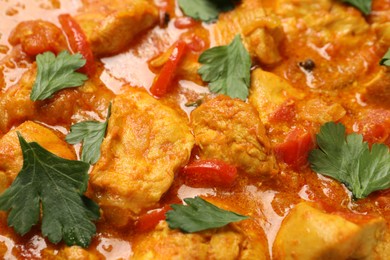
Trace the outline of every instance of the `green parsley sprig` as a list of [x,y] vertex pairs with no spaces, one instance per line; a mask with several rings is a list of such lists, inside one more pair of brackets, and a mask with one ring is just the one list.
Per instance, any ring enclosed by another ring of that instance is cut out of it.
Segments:
[[341,1],[349,4],[355,7],[360,10],[360,11],[366,15],[369,15],[371,12],[372,4],[372,0],[343,0]]
[[244,46],[241,41],[240,35],[237,35],[229,45],[225,46],[218,46],[207,50],[200,55],[199,62],[203,64],[198,71],[204,81],[209,82],[209,87],[211,92],[228,95],[233,98],[239,98],[243,100],[247,98],[249,93],[251,60],[249,53]]
[[312,169],[318,173],[331,177],[345,184],[348,189],[352,191],[354,197],[358,199],[366,197],[372,192],[385,189],[390,188],[390,159],[389,148],[383,144],[373,144],[370,151],[367,142],[363,142],[363,136],[355,133],[346,136],[345,127],[341,124],[336,124],[332,122],[328,122],[321,127],[320,132],[317,136],[317,141],[319,148],[311,151],[309,155],[309,160]]
[[105,136],[109,118],[111,113],[111,105],[110,103],[105,122],[91,121],[86,121],[75,124],[71,126],[70,133],[67,135],[65,140],[70,144],[75,144],[83,142],[81,157],[81,160],[90,164],[95,164],[100,157],[100,148],[102,143]]
[[175,204],[169,205],[174,209],[166,212],[166,219],[168,226],[172,229],[179,229],[185,232],[191,233],[205,230],[209,229],[222,227],[230,223],[248,219],[247,216],[240,215],[236,213],[219,208],[199,197],[193,198],[187,198],[183,201],[188,205],[183,205]]
[[390,66],[390,48],[389,48],[383,57],[380,61],[380,65],[389,66]]
[[57,57],[51,52],[46,52],[36,56],[37,70],[37,76],[30,95],[30,99],[33,101],[42,100],[49,98],[56,92],[63,89],[68,88],[81,86],[88,77],[81,73],[76,72],[76,70],[84,66],[86,61],[81,54],[70,55],[67,51],[62,51]]
[[214,21],[218,19],[219,13],[228,11],[234,9],[236,1],[226,0],[179,0],[178,3],[184,14],[193,18],[199,20],[206,22],[210,22]]
[[96,227],[92,221],[98,219],[100,215],[98,206],[94,202],[83,195],[87,188],[88,182],[88,174],[89,164],[79,161],[74,161],[61,158],[49,152],[35,142],[27,142],[18,132],[18,136],[23,156],[23,167],[11,185],[5,192],[0,195],[0,210],[9,211],[8,220],[8,225],[12,227],[18,234],[23,235],[27,233],[33,226],[37,224],[40,218],[40,213],[42,213],[42,219],[41,228],[43,236],[48,237],[49,241],[57,243],[63,240],[68,245],[78,245],[84,247],[88,247],[91,241],[92,236],[96,233]]

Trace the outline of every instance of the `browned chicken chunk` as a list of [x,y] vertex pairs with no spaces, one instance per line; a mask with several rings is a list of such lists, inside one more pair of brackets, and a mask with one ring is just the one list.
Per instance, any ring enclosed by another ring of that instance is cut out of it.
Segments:
[[80,14],[75,17],[86,34],[93,51],[96,56],[108,56],[120,52],[132,42],[139,33],[153,26],[157,21],[158,13],[156,7],[147,0],[105,0],[101,1],[91,0],[83,0],[84,6],[81,10]]
[[255,259],[259,260],[268,258],[266,241],[258,234],[249,230],[244,231],[230,226],[223,228],[206,231],[198,233],[186,234],[179,231],[169,229],[165,221],[159,224],[153,231],[142,236],[137,246],[133,248],[134,252],[133,259],[213,259],[218,260],[251,259]]
[[249,104],[237,99],[232,99],[225,96],[220,96],[203,104],[192,112],[191,117],[191,123],[195,137],[196,144],[200,147],[200,156],[203,158],[211,158],[223,160],[236,166],[240,169],[252,175],[268,175],[273,172],[275,165],[275,160],[263,125],[256,110]]
[[131,90],[118,96],[114,100],[106,137],[101,147],[102,155],[91,174],[90,182],[96,199],[102,208],[106,217],[115,225],[120,226],[127,224],[128,220],[134,217],[142,211],[155,205],[172,184],[175,171],[180,167],[186,164],[190,155],[194,141],[186,120],[171,108],[164,105],[142,90]]
[[258,60],[260,63],[269,65],[279,62],[281,58],[278,48],[282,38],[283,38],[283,33],[280,20],[274,16],[266,14],[266,12],[263,8],[262,1],[254,0],[245,0],[237,7],[231,11],[220,15],[214,29],[214,33],[217,45],[225,45],[231,42],[236,34],[241,34],[243,38],[243,41],[251,56]]
[[295,206],[283,222],[275,241],[273,250],[275,259],[361,259],[367,257],[371,254],[376,243],[380,240],[386,225],[384,219],[377,217],[357,216],[358,223],[354,223],[341,215],[327,213],[320,209],[314,207],[307,202],[303,202]]
[[29,142],[36,142],[49,151],[65,159],[76,159],[75,153],[65,141],[58,136],[51,130],[39,124],[29,121],[27,121],[9,132],[0,139],[0,193],[10,185],[22,168],[23,160],[22,152],[17,135],[17,131]]
[[[47,100],[33,102],[30,98],[30,94],[36,77],[37,69],[35,64],[27,71],[26,71],[18,83],[0,94],[0,126],[0,134],[5,133],[19,122],[27,120],[37,120],[51,125],[60,124],[65,124],[73,119],[78,120],[89,120],[94,119],[91,114],[99,116],[103,118],[106,114],[109,103],[114,96],[112,92],[102,83],[98,77],[94,77],[86,81],[83,86],[63,90],[55,94],[53,98],[45,99]],[[79,109],[88,101],[94,104],[90,108],[91,113],[87,113]]]
[[268,123],[269,117],[278,107],[288,100],[299,99],[304,99],[305,94],[292,87],[287,81],[280,77],[272,73],[265,71],[261,69],[257,69],[252,72],[251,79],[251,85],[250,92],[249,101],[257,110],[263,123],[266,124]]

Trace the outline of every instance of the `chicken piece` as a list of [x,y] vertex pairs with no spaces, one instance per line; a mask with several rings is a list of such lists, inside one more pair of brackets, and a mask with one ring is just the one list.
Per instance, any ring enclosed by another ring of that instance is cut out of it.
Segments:
[[[114,95],[100,80],[97,76],[86,81],[82,87],[66,89],[56,93],[53,98],[48,99],[41,101],[34,102],[30,100],[30,95],[35,79],[37,71],[35,63],[22,77],[18,83],[5,91],[4,93],[0,93],[0,114],[3,114],[0,118],[0,134],[5,133],[14,126],[19,124],[24,121],[29,120],[37,120],[52,125],[60,124],[65,125],[69,125],[72,118],[90,120],[94,119],[90,114],[95,114],[104,119],[110,102],[113,99]],[[86,109],[85,104],[89,104]]]
[[273,256],[277,259],[360,259],[370,255],[385,229],[386,225],[384,219],[376,217],[372,217],[359,215],[349,215],[345,219],[342,214],[330,214],[320,209],[314,207],[305,201],[295,206],[283,222],[274,242],[273,251]]
[[303,99],[305,95],[292,87],[287,81],[280,77],[272,73],[264,71],[260,69],[257,69],[252,72],[251,81],[251,85],[249,98],[249,102],[256,108],[259,113],[261,120],[267,125],[269,121],[269,116],[275,111],[284,103],[288,100],[297,100]]
[[72,247],[65,246],[58,250],[57,250],[46,248],[42,250],[42,258],[48,260],[66,260],[70,259],[75,260],[94,260],[103,259],[92,252],[82,248],[78,246],[70,246]]
[[385,232],[383,238],[384,239],[379,240],[373,252],[373,254],[368,257],[366,258],[370,260],[379,259],[386,259],[389,257],[390,247],[390,228],[388,227]]
[[256,233],[250,230],[242,231],[229,226],[223,228],[210,230],[196,233],[188,234],[183,233],[177,230],[171,230],[165,221],[159,224],[153,231],[143,235],[133,245],[133,250],[134,254],[132,259],[138,260],[155,259],[216,259],[226,260],[233,259],[267,259],[269,256],[266,241]]
[[[327,0],[321,0],[317,1],[307,0],[298,1],[294,0],[278,0],[275,9],[276,13],[283,17],[295,17],[302,20],[304,28],[308,27],[312,31],[307,34],[310,38],[321,38],[323,42],[319,45],[323,45],[334,40],[342,40],[341,37],[348,37],[349,42],[345,41],[344,44],[348,44],[355,45],[356,41],[363,41],[363,38],[354,36],[358,35],[364,35],[370,29],[368,24],[358,10],[348,9],[345,4]],[[302,28],[290,28],[288,24],[286,24],[285,29],[287,34],[295,32]]]
[[278,47],[283,37],[283,33],[280,20],[274,16],[267,15],[264,10],[261,1],[255,0],[245,0],[233,10],[229,12],[220,14],[219,18],[214,28],[215,41],[217,45],[226,45],[230,43],[237,34],[241,34],[243,39],[244,44],[252,57],[257,59],[261,64],[270,65],[280,62],[281,58]]
[[[283,28],[285,35],[281,50],[284,61],[271,71],[283,76],[296,86],[306,86],[312,89],[325,90],[334,95],[334,91],[356,86],[356,82],[366,79],[374,72],[373,68],[378,62],[378,51],[377,36],[359,10],[339,1],[324,0],[314,1],[279,0],[275,13],[279,15],[283,21]],[[310,59],[316,64],[314,68],[307,70],[297,64]]]
[[2,91],[5,87],[6,85],[4,75],[3,69],[4,71],[4,65],[3,67],[0,63],[0,91]]
[[384,107],[390,108],[390,104],[389,104],[388,100],[390,100],[390,69],[383,67],[378,72],[371,80],[364,85],[365,89],[362,98],[367,103],[378,105]]
[[4,171],[0,170],[0,193],[6,189],[10,184],[9,180],[8,179],[7,175]]
[[355,47],[364,42],[365,38],[355,36],[362,36],[366,35],[369,29],[369,25],[361,14],[357,11],[353,13],[349,12],[345,7],[338,4],[333,4],[333,5],[329,12],[323,13],[320,19],[318,19],[319,13],[315,12],[309,13],[303,18],[307,26],[319,35],[313,35],[313,37],[319,37],[323,40],[322,44],[333,41],[336,38],[339,42],[343,39],[348,40],[343,42],[344,47],[350,46]]
[[265,129],[255,109],[250,105],[238,99],[233,99],[222,95],[203,104],[191,113],[191,123],[195,137],[195,142],[200,148],[200,157],[206,159],[220,159],[236,166],[247,173],[253,175],[268,175],[273,173],[275,168],[275,161]]
[[[9,132],[0,139],[0,188],[5,188],[10,185],[22,168],[23,160],[22,152],[17,135],[17,131],[29,142],[36,142],[49,151],[62,158],[75,160],[76,156],[74,150],[63,140],[51,130],[39,124],[29,121],[27,121]],[[6,184],[1,185],[2,182],[6,182]],[[6,176],[6,180],[4,180],[4,176]],[[0,193],[4,190],[0,189]]]
[[36,103],[30,100],[30,94],[35,77],[36,71],[36,66],[33,66],[33,68],[25,73],[20,80],[17,85],[10,87],[6,92],[0,93],[0,114],[2,115],[0,118],[0,134],[3,133],[3,134],[7,133],[10,128],[18,122],[26,120],[33,117],[36,109]]
[[0,242],[0,257],[2,257],[2,259],[5,259],[6,254],[8,250],[7,246],[6,246],[5,242],[1,241]]
[[131,89],[124,94],[116,97],[112,106],[112,112],[108,126],[107,135],[102,145],[102,156],[92,171],[90,182],[94,195],[104,212],[105,217],[116,226],[122,226],[126,224],[144,209],[148,209],[156,204],[172,184],[175,172],[189,160],[194,141],[185,118],[181,116],[173,109],[164,105],[145,92],[140,90]]
[[315,98],[313,99],[307,100],[305,104],[301,104],[299,113],[299,117],[304,120],[311,122],[315,122],[321,124],[331,121],[335,122],[339,120],[346,115],[346,111],[343,106],[338,103],[333,103],[329,104],[323,100],[319,98]]
[[274,4],[274,10],[278,12],[287,16],[291,16],[294,15],[299,16],[303,16],[311,12],[315,12],[321,10],[328,10],[331,8],[332,4],[331,0],[315,0],[317,1],[309,0],[275,0],[277,1],[272,1]]
[[158,16],[158,12],[156,7],[146,0],[105,0],[101,1],[91,0],[83,0],[84,6],[75,18],[80,25],[87,36],[94,54],[97,56],[108,56],[119,52],[128,47],[138,34],[151,27],[157,22]]
[[379,42],[384,49],[388,48],[389,47],[390,37],[390,14],[389,16],[390,11],[386,11],[382,12],[373,12],[373,14],[370,20],[373,22],[372,27],[375,31],[379,39]]

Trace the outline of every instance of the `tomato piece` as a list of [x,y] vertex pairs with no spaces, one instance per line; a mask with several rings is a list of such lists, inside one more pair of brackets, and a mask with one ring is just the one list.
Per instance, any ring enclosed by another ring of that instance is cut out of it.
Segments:
[[371,144],[376,143],[385,142],[386,140],[389,136],[389,130],[383,125],[378,124],[374,124],[366,128],[365,132],[364,133],[364,140]]
[[293,100],[287,100],[287,101],[280,105],[269,117],[269,121],[272,123],[287,122],[291,122],[296,116],[296,108],[295,104]]
[[21,44],[23,51],[27,54],[34,57],[39,54],[49,51],[53,52],[57,54],[63,50],[67,50],[67,44],[64,36],[61,30],[56,26],[52,23],[40,20],[33,21],[28,21],[19,23],[15,29],[11,33],[9,38],[9,42],[13,45]]
[[206,45],[205,41],[200,37],[195,34],[193,36],[192,34],[191,40],[188,44],[189,49],[195,52],[198,52],[203,51]]
[[235,182],[238,176],[236,167],[225,162],[214,159],[209,160],[200,160],[194,161],[187,165],[182,169],[181,173],[184,177],[184,182],[190,186],[195,187],[227,187],[232,186]]
[[84,73],[90,77],[95,73],[96,67],[92,50],[86,36],[82,30],[80,26],[74,18],[68,14],[61,14],[58,18],[63,30],[67,36],[68,42],[73,53],[79,53],[83,56],[87,63],[79,70]]
[[170,91],[170,86],[172,82],[175,75],[175,72],[187,49],[187,45],[183,40],[177,41],[173,50],[168,60],[164,65],[161,70],[159,75],[155,77],[152,87],[150,88],[150,92],[157,97],[161,97]]
[[386,0],[375,0],[377,1],[372,1],[372,11],[385,11],[390,10],[390,1]]
[[361,121],[357,122],[358,132],[362,134],[365,141],[367,141],[371,145],[374,143],[381,143],[388,144],[388,140],[390,139],[390,111],[382,109],[375,109],[370,111],[363,117]]
[[276,157],[291,166],[296,167],[300,167],[308,164],[308,155],[310,150],[314,148],[314,144],[313,135],[309,132],[307,132],[300,128],[296,128],[291,131],[286,137],[284,142],[279,144],[275,145],[274,149]]
[[135,225],[135,229],[139,232],[147,232],[153,230],[158,224],[161,220],[165,220],[165,216],[166,212],[172,209],[169,205],[167,205],[162,208],[147,212],[139,217]]

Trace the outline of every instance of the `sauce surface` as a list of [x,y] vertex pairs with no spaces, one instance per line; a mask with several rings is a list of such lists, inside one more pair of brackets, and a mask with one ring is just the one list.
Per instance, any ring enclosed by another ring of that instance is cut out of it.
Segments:
[[[218,22],[207,24],[185,17],[175,0],[147,1],[156,8],[159,17],[153,25],[138,33],[130,43],[112,55],[94,55],[98,71],[90,78],[91,90],[66,89],[39,105],[32,113],[12,114],[10,121],[0,125],[0,139],[26,121],[33,121],[50,129],[63,140],[73,124],[86,120],[105,120],[108,104],[119,96],[133,95],[133,89],[144,89],[151,97],[150,88],[164,63],[171,47],[179,39],[186,41],[189,48],[177,70],[169,93],[160,98],[153,98],[188,125],[195,136],[195,143],[188,162],[211,157],[219,159],[225,155],[208,155],[198,141],[194,124],[196,120],[193,112],[213,101],[216,95],[209,92],[207,85],[197,73],[199,55],[208,48],[229,43],[237,30],[247,30],[258,25],[266,37],[259,40],[272,39],[272,43],[261,49],[256,37],[244,36],[250,39],[245,43],[252,57],[251,92],[246,103],[258,118],[270,143],[270,150],[276,161],[277,174],[272,175],[248,174],[249,170],[238,167],[238,180],[232,187],[191,187],[181,172],[186,163],[175,169],[172,183],[155,205],[142,208],[130,222],[123,226],[114,225],[103,205],[103,216],[97,223],[97,233],[88,249],[68,247],[62,243],[55,245],[42,236],[40,229],[36,227],[22,237],[7,225],[7,213],[0,210],[0,257],[7,259],[98,259],[126,259],[147,257],[146,251],[151,250],[163,260],[175,256],[192,258],[187,241],[194,243],[194,251],[199,243],[208,245],[217,232],[240,234],[240,239],[252,240],[264,245],[262,259],[287,259],[275,241],[289,214],[299,204],[306,201],[325,214],[342,217],[364,229],[363,218],[384,220],[385,225],[380,231],[381,235],[364,259],[386,259],[390,254],[390,190],[377,191],[362,200],[352,200],[350,191],[338,181],[313,172],[307,161],[308,150],[315,147],[314,137],[323,123],[331,121],[344,123],[348,133],[356,132],[363,135],[365,142],[390,144],[390,73],[388,68],[379,65],[379,61],[389,47],[390,5],[389,0],[373,0],[373,13],[365,18],[356,8],[334,1],[245,1],[233,11],[221,13]],[[83,27],[82,15],[89,10],[86,6],[99,4],[92,1],[39,0],[35,1],[0,0],[0,103],[1,113],[10,110],[9,93],[23,86],[23,76],[35,71],[35,58],[24,53],[20,44],[12,45],[7,40],[19,23],[39,19],[50,22],[61,28],[58,18],[59,14],[70,13]],[[182,203],[184,199],[199,195],[218,206],[249,216],[250,220],[210,234],[206,232],[192,237],[166,230],[162,222],[154,229],[143,232],[136,229],[139,217],[173,203]],[[92,182],[86,194],[104,204],[104,189]],[[297,156],[288,156],[281,146],[290,138],[297,140]],[[255,9],[264,9],[265,17],[251,22],[250,16],[235,16],[237,11],[250,14]],[[5,172],[6,160],[0,149],[0,173]],[[249,118],[228,123],[255,125]],[[80,145],[73,145],[72,152],[79,158]],[[245,258],[244,246],[240,244],[239,258]],[[258,90],[263,86],[273,88],[270,92]],[[23,106],[22,101],[15,99],[13,106]],[[199,107],[190,105],[199,100],[204,103]],[[100,171],[99,164],[89,171]],[[234,24],[242,24],[243,28],[236,29]],[[222,117],[230,113],[227,109],[222,112]]]

